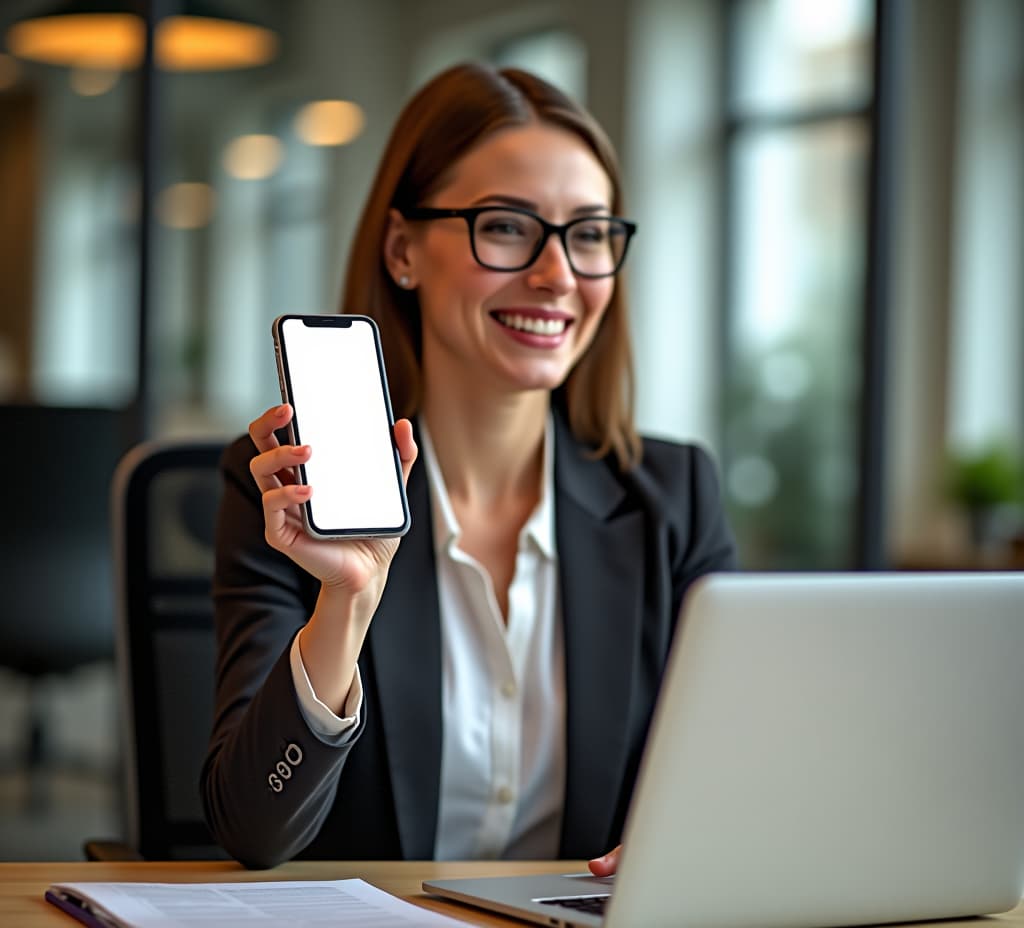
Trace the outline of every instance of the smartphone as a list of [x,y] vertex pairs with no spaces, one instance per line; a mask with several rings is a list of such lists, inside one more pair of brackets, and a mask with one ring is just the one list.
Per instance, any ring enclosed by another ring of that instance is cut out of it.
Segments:
[[274,320],[272,328],[282,399],[294,408],[290,426],[292,443],[311,445],[311,460],[299,468],[299,482],[313,487],[311,498],[302,507],[307,533],[318,538],[397,537],[409,530],[410,516],[398,452],[393,439],[393,419],[378,329],[372,318],[358,315],[283,315]]

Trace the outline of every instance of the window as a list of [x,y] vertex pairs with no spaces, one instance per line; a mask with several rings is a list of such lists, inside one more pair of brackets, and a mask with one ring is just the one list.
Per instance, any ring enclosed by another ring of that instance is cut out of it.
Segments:
[[725,306],[723,436],[724,487],[744,566],[755,569],[836,568],[854,566],[862,358],[860,334],[863,319],[871,109],[872,9],[867,0],[739,0],[731,6],[728,26],[726,232],[723,275]]

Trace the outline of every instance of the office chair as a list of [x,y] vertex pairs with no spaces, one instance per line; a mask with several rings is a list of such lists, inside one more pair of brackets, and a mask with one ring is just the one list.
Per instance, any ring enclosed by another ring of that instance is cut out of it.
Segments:
[[9,442],[0,464],[0,484],[5,488],[4,531],[0,537],[0,563],[3,577],[0,601],[0,664],[28,681],[28,702],[23,735],[23,755],[15,762],[28,773],[27,807],[40,811],[50,803],[45,769],[59,764],[106,776],[102,769],[53,750],[43,698],[45,681],[114,658],[114,613],[108,491],[116,463],[128,445],[125,412],[107,408],[0,405],[0,432]]
[[87,841],[84,854],[91,860],[132,859],[226,859],[204,824],[198,783],[212,719],[215,646],[211,592],[215,516],[220,494],[219,460],[222,442],[147,442],[131,450],[118,465],[112,489],[113,532],[118,596],[117,659],[124,708],[125,814],[127,842]]

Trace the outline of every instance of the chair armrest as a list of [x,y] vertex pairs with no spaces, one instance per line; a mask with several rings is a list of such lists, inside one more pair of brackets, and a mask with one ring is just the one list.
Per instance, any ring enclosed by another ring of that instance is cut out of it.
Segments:
[[114,840],[92,839],[84,842],[83,851],[87,861],[100,862],[139,861],[145,860],[140,853],[129,845],[123,842]]

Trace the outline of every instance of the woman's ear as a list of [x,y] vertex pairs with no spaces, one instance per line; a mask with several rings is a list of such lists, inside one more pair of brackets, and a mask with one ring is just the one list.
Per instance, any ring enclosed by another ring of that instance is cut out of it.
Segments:
[[414,272],[410,228],[404,217],[395,209],[389,209],[383,249],[385,264],[393,280],[401,289],[413,289],[418,284]]

